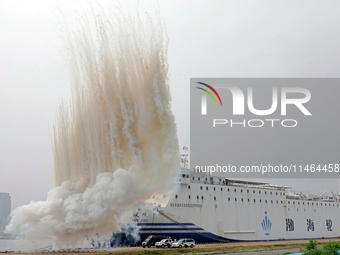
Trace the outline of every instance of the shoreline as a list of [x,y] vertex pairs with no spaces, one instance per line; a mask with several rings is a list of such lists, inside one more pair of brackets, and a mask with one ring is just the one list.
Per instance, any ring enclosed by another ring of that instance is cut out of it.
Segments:
[[[28,255],[39,254],[59,254],[57,255],[66,254],[99,254],[103,255],[110,254],[176,254],[193,253],[197,254],[212,253],[216,254],[237,252],[246,251],[276,250],[282,249],[295,248],[299,248],[304,246],[304,244],[308,243],[310,239],[305,239],[301,240],[292,240],[270,241],[248,242],[219,243],[199,244],[194,248],[182,248],[178,249],[168,248],[163,249],[154,247],[149,248],[135,247],[119,247],[104,249],[74,249],[55,251],[48,251],[16,252],[0,252],[0,254],[10,253],[13,254],[24,254]],[[340,242],[340,238],[332,238],[328,239],[314,239],[320,244],[326,243],[330,241],[335,241]]]

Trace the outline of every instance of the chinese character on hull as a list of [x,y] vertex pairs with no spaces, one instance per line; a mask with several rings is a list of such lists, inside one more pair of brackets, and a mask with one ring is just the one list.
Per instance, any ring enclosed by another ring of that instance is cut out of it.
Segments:
[[293,219],[291,219],[287,218],[286,221],[286,231],[294,231],[294,223]]
[[332,226],[332,220],[330,219],[326,219],[326,223],[327,231],[333,231]]
[[307,219],[307,231],[314,231],[314,221],[311,219]]

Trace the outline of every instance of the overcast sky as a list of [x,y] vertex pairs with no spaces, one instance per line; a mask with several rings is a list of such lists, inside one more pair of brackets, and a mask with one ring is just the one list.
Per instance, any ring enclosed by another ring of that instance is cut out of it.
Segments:
[[[340,2],[336,0],[332,1],[299,0],[271,1],[238,0],[204,1],[173,0],[160,2],[161,14],[165,22],[169,39],[169,75],[173,99],[173,111],[176,117],[180,145],[189,145],[190,128],[189,123],[189,78],[194,77],[339,77],[340,67]],[[67,10],[78,7],[76,0],[0,0],[0,183],[0,192],[9,192],[12,197],[12,208],[27,203],[32,200],[45,200],[47,193],[54,185],[51,136],[55,109],[61,97],[68,97],[68,74],[61,52],[58,23],[58,9]],[[312,189],[319,192],[326,189],[338,192],[338,180],[317,180],[309,179],[271,180],[280,184],[291,185],[300,190]]]

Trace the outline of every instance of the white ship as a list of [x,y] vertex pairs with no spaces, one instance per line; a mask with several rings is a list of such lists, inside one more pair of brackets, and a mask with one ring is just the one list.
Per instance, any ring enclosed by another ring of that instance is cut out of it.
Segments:
[[134,220],[140,228],[139,233],[142,241],[149,235],[159,235],[170,236],[174,239],[185,238],[194,238],[198,243],[209,242],[248,241],[294,239],[325,238],[340,236],[340,204],[338,195],[327,196],[323,194],[316,196],[293,192],[289,187],[264,183],[230,180],[204,173],[199,173],[182,168],[179,180],[179,186],[169,198],[164,197],[167,201],[165,206],[159,206],[156,210],[144,211],[140,210],[134,214]]

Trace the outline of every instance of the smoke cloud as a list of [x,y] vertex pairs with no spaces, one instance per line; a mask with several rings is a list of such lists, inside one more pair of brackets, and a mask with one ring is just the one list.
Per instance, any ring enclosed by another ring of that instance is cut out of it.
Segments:
[[15,210],[7,230],[12,234],[24,232],[28,236],[50,236],[54,238],[56,247],[78,247],[97,235],[110,237],[112,233],[121,230],[119,222],[129,223],[131,212],[139,202],[164,204],[164,196],[168,198],[180,168],[176,125],[170,107],[171,101],[167,76],[168,68],[166,55],[167,49],[167,40],[164,28],[157,11],[146,12],[130,8],[117,8],[113,11],[107,11],[100,7],[89,6],[88,11],[76,17],[74,25],[68,20],[62,33],[65,44],[65,54],[70,71],[71,91],[71,100],[63,101],[56,115],[53,144],[54,166],[56,187],[49,192],[47,201],[30,203]]

